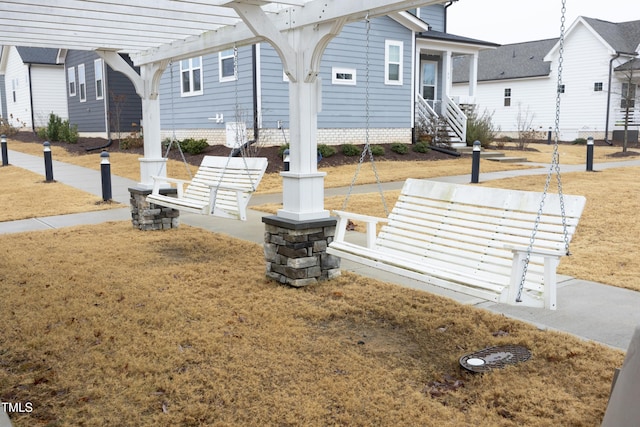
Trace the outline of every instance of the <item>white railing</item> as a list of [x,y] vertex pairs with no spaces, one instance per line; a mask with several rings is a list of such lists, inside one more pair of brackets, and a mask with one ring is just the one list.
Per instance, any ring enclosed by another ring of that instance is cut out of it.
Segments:
[[[457,104],[447,97],[441,101],[427,101],[419,94],[417,94],[416,101],[416,115],[418,121],[428,122],[440,116],[435,110],[440,109],[442,114],[445,118],[449,129],[460,142],[466,142],[466,137],[467,117]],[[431,103],[435,104],[432,107]]]
[[[635,109],[630,109],[628,119],[628,126],[640,126],[640,109],[634,108]],[[625,109],[618,109],[615,116],[616,120],[616,126],[624,126],[625,118]]]
[[466,142],[467,117],[457,104],[447,96],[442,99],[445,105],[446,117],[448,125],[458,138],[462,142]]

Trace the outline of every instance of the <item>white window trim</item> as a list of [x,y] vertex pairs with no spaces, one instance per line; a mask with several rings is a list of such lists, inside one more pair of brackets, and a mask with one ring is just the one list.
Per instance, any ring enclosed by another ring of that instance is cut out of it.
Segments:
[[[403,85],[403,41],[385,40],[385,85]],[[389,65],[393,64],[389,61],[389,51],[391,46],[395,46],[399,47],[399,52],[400,60],[398,64],[399,66],[399,71],[398,80],[390,80],[389,75]]]
[[[104,99],[104,70],[103,63],[102,59],[95,59],[94,62],[94,68],[95,86],[96,100],[100,100]],[[101,95],[99,95],[98,89],[99,85],[101,86]],[[98,79],[98,69],[100,72],[100,79]]]
[[[233,48],[218,53],[219,78],[219,82],[228,82],[237,80],[238,72],[237,68],[237,64],[235,64],[234,55],[234,50]],[[223,68],[222,63],[224,59],[230,59],[234,60],[234,71],[233,75],[229,76],[223,76]],[[227,52],[231,50],[231,54],[225,54],[223,57],[223,53]]]
[[[68,92],[70,97],[73,97],[77,95],[77,85],[76,78],[75,67],[69,67],[67,71],[68,85]],[[71,83],[72,85],[73,83],[73,91],[72,88]]]
[[[357,85],[357,70],[354,68],[332,67],[332,84],[339,85]],[[351,75],[351,79],[343,78],[339,78],[338,75]]]
[[[78,67],[78,88],[79,98],[80,102],[86,102],[87,99],[86,82],[85,68],[84,64],[79,64]],[[84,92],[84,96],[83,98],[83,94]]]
[[[180,60],[179,81],[181,97],[199,96],[203,94],[204,81],[203,80],[203,63],[201,55],[199,59],[200,66],[194,68],[193,65],[192,58],[186,59],[184,61],[188,61],[188,68],[183,68],[183,61],[181,61]],[[190,90],[186,93],[183,89],[183,83],[182,76],[184,71],[188,71],[190,79],[189,82],[190,86]],[[193,76],[196,69],[200,75],[200,90],[197,91],[193,90],[193,84],[194,80]]]

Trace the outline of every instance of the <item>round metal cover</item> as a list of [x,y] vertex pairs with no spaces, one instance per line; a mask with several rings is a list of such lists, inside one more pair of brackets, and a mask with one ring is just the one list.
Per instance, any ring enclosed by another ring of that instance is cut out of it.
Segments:
[[462,356],[459,361],[462,367],[473,372],[486,372],[498,368],[502,368],[510,364],[514,364],[528,360],[531,356],[530,351],[524,347],[513,345],[506,345],[486,348],[476,352]]

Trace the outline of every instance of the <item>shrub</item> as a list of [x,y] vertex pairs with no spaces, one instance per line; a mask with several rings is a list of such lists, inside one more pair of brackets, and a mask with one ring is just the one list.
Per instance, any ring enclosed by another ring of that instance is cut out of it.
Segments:
[[206,139],[199,139],[197,140],[192,138],[188,138],[179,142],[181,148],[183,152],[193,155],[201,154],[209,145]]
[[574,145],[586,145],[587,143],[587,139],[583,138],[576,138],[573,142]]
[[371,152],[373,155],[374,156],[383,156],[385,155],[385,151],[384,147],[377,145],[372,145],[374,146],[370,146]]
[[352,144],[343,144],[342,147],[342,153],[346,156],[356,156],[360,154],[361,150],[356,146]]
[[78,134],[77,125],[71,125],[67,119],[63,121],[60,117],[53,113],[50,113],[48,123],[46,128],[41,128],[37,129],[37,134],[41,139],[45,139],[54,142],[61,142],[76,143],[78,140]]
[[324,144],[319,144],[318,147],[318,153],[323,157],[321,158],[326,158],[332,156],[336,153],[336,149],[332,146],[331,146]]
[[79,136],[78,131],[78,126],[75,124],[71,125],[68,120],[64,120],[62,124],[61,133],[61,139],[66,142],[75,144],[78,140]]
[[466,141],[467,145],[472,145],[476,140],[480,141],[482,147],[487,148],[496,137],[497,131],[494,127],[492,120],[493,114],[489,114],[486,109],[479,117],[475,111],[468,115],[467,126],[467,132]]
[[122,140],[120,140],[119,145],[120,149],[125,150],[143,147],[144,141],[142,137],[137,136],[132,133],[128,136]]
[[408,152],[408,148],[406,144],[400,143],[392,143],[390,147],[391,151],[396,153],[399,154],[405,154]]
[[278,153],[279,157],[283,157],[284,155],[284,151],[290,148],[290,144],[288,143],[280,145],[278,149]]
[[63,124],[62,123],[62,119],[54,113],[50,113],[47,127],[46,132],[46,139],[52,142],[56,142],[61,141],[62,128]]
[[412,145],[412,150],[415,152],[422,153],[426,153],[430,151],[430,148],[428,143],[424,142],[419,142]]
[[47,134],[47,128],[45,127],[38,127],[36,131],[37,136],[41,139],[44,140],[48,139]]

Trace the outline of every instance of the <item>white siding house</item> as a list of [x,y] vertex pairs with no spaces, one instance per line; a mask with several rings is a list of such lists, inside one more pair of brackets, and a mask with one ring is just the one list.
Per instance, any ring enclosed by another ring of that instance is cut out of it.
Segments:
[[[622,113],[621,108],[622,86],[625,79],[624,65],[634,64],[633,59],[640,53],[640,21],[613,23],[580,16],[567,31],[564,44],[560,125],[560,139],[565,140],[592,136],[597,139],[611,139],[613,131],[621,130]],[[478,72],[477,105],[479,112],[486,110],[493,115],[493,122],[504,135],[517,136],[517,131],[525,122],[530,123],[532,128],[545,134],[549,128],[554,126],[559,58],[559,39],[549,39],[501,46],[494,51],[482,51],[479,57]],[[465,95],[468,89],[468,74],[464,57],[454,60],[454,76],[453,95]],[[640,83],[640,70],[636,70],[633,87]],[[635,118],[631,128],[637,130],[640,120]],[[632,114],[638,115],[637,108]]]
[[5,47],[0,58],[0,74],[4,74],[4,80],[7,110],[4,114],[11,125],[22,130],[34,130],[38,127],[46,126],[49,114],[53,113],[64,119],[68,118],[66,94],[65,89],[66,85],[63,65],[58,58],[58,49],[15,47]]

